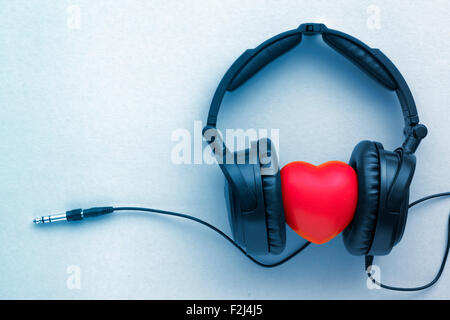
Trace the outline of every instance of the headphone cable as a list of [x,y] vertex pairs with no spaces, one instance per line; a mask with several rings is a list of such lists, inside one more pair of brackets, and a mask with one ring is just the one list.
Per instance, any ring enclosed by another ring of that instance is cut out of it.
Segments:
[[[224,232],[213,225],[203,220],[193,216],[177,212],[141,207],[96,207],[88,209],[79,209],[71,210],[61,214],[38,217],[32,221],[36,224],[39,224],[60,221],[72,221],[81,220],[85,218],[94,217],[119,211],[135,211],[155,213],[165,215],[179,217],[193,221],[203,225],[214,231],[220,235],[234,246],[250,260],[261,267],[272,268],[284,264],[308,247],[312,243],[308,241],[286,257],[277,262],[269,264],[264,263],[256,259],[250,255],[238,244]],[[435,284],[440,277],[444,269],[449,251],[450,245],[450,216],[449,214],[447,244],[442,262],[439,271],[433,280],[427,284],[419,287],[406,288],[389,286],[381,283],[372,277],[371,268],[375,257],[368,254],[365,258],[365,267],[367,275],[373,283],[385,289],[400,291],[416,291],[425,289]],[[430,199],[446,196],[450,196],[450,192],[447,192],[430,195],[415,201],[408,206],[408,209],[420,203]]]
[[[378,281],[372,277],[372,267],[374,259],[374,256],[370,255],[365,256],[365,269],[368,277],[373,283],[382,288],[395,291],[417,291],[425,289],[430,287],[434,285],[438,281],[442,274],[446,263],[449,252],[450,246],[450,215],[449,213],[448,223],[447,238],[447,242],[446,247],[442,261],[439,269],[436,275],[433,280],[426,284],[422,286],[406,288],[400,287],[396,287],[383,284]],[[408,209],[418,204],[431,199],[446,196],[450,196],[450,192],[444,192],[427,196],[415,201],[408,206]]]
[[154,213],[165,215],[178,217],[190,220],[203,225],[216,232],[234,246],[250,260],[261,267],[272,268],[285,263],[290,260],[306,248],[311,242],[307,242],[286,257],[277,262],[269,264],[263,263],[247,253],[244,248],[243,248],[224,232],[213,225],[205,221],[193,216],[177,212],[141,207],[110,207],[96,207],[88,209],[76,209],[67,211],[64,213],[53,215],[39,217],[32,220],[36,224],[42,224],[60,221],[75,221],[120,211],[136,211]]
[[299,248],[289,255],[276,263],[268,264],[259,261],[250,255],[238,244],[230,237],[222,231],[213,225],[207,222],[196,217],[181,213],[156,209],[149,208],[135,207],[114,207],[112,211],[139,211],[155,213],[183,218],[199,223],[209,228],[219,234],[234,246],[241,252],[249,259],[256,264],[262,267],[268,268],[272,268],[283,264],[291,259],[305,249],[311,242],[307,242]]

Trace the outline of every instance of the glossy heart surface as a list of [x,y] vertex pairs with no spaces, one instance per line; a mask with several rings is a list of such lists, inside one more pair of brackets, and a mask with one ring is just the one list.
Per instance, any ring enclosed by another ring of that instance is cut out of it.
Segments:
[[322,244],[332,239],[344,230],[352,220],[356,208],[358,196],[358,188],[357,175],[354,169],[346,163],[338,161],[330,161],[317,166],[301,161],[297,161],[287,164],[281,171],[282,193],[286,222],[300,236],[316,244]]

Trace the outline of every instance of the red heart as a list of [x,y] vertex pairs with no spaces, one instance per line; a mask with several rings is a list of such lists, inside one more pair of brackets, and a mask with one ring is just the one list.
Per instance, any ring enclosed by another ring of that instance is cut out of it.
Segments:
[[353,168],[344,162],[332,161],[316,166],[306,162],[298,161],[287,164],[281,171],[282,194],[286,220],[287,224],[298,234],[313,243],[320,244],[327,242],[344,230],[353,218],[357,203],[358,191],[357,175]]

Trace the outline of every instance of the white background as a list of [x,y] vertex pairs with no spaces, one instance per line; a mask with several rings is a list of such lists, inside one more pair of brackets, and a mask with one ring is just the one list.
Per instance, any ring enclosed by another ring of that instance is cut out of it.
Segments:
[[[450,84],[449,1],[98,1],[66,1],[2,1],[0,7],[0,298],[77,299],[93,298],[182,299],[297,299],[450,298],[450,272],[448,266],[437,286],[421,293],[401,293],[367,289],[362,257],[351,256],[344,248],[341,236],[322,246],[312,245],[304,253],[279,268],[267,270],[254,265],[228,243],[200,225],[174,218],[134,213],[123,213],[79,223],[35,226],[30,223],[35,216],[100,205],[139,205],[185,212],[204,219],[229,232],[223,193],[224,178],[216,165],[176,165],[171,162],[172,132],[181,127],[192,132],[195,119],[205,121],[212,94],[225,71],[245,49],[254,47],[270,37],[306,22],[322,22],[381,49],[399,68],[413,92],[422,122],[428,126],[429,134],[417,153],[418,161],[410,199],[449,190],[449,117]],[[382,142],[387,150],[396,148],[402,141],[402,116],[394,93],[388,92],[324,44],[319,37],[307,38],[296,48],[274,62],[224,101],[219,126],[223,128],[280,128],[280,164],[301,160],[317,164],[330,160],[348,161],[354,146],[363,138]],[[404,238],[388,257],[377,258],[382,281],[393,285],[418,285],[429,281],[436,272],[442,256],[446,237],[449,200],[443,199],[412,209]],[[80,288],[70,289],[71,273],[73,266],[81,271]],[[294,232],[289,231],[287,252],[304,242]]]

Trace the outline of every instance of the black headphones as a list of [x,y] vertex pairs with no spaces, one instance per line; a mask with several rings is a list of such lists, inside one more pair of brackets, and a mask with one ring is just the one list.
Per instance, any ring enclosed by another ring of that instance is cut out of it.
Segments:
[[[407,217],[410,185],[414,174],[416,159],[414,154],[420,142],[427,134],[426,126],[420,124],[414,100],[410,90],[404,79],[396,67],[380,50],[371,48],[360,41],[344,33],[327,28],[324,24],[307,23],[294,30],[282,33],[264,42],[254,49],[246,50],[232,65],[222,79],[215,93],[210,107],[206,126],[203,130],[204,136],[211,145],[215,141],[214,152],[229,158],[230,152],[222,141],[217,139],[216,124],[221,103],[226,92],[237,89],[267,64],[296,46],[301,42],[303,36],[322,35],[323,40],[331,47],[355,64],[387,89],[396,92],[402,108],[405,124],[404,131],[405,139],[402,146],[393,151],[386,151],[380,142],[362,141],[356,146],[351,156],[349,164],[354,168],[358,176],[358,200],[356,212],[352,222],[343,233],[344,243],[349,252],[355,255],[386,255],[401,240],[405,227]],[[285,221],[282,198],[280,174],[276,152],[269,139],[253,143],[248,150],[234,152],[231,156],[234,161],[218,161],[226,180],[225,192],[229,218],[234,240],[250,254],[280,254],[285,247],[286,239]],[[260,151],[262,145],[266,146],[265,152]],[[271,172],[263,172],[268,167],[272,168]],[[261,158],[266,158],[265,164],[261,163]],[[235,161],[243,157],[245,161]]]
[[404,143],[394,151],[386,151],[380,142],[364,141],[358,143],[351,155],[349,163],[357,173],[358,185],[358,200],[353,220],[343,232],[344,245],[351,254],[366,256],[365,263],[368,276],[376,284],[389,290],[412,291],[424,289],[436,283],[443,271],[450,248],[450,232],[448,233],[446,250],[438,273],[432,281],[422,287],[404,288],[387,286],[376,281],[370,271],[374,255],[387,255],[401,239],[405,228],[409,208],[429,199],[450,195],[450,192],[431,195],[409,204],[409,189],[414,173],[416,161],[414,153],[427,133],[426,127],[420,123],[414,100],[406,82],[396,67],[380,50],[371,48],[360,41],[344,33],[330,29],[322,24],[307,23],[294,30],[282,33],[266,41],[254,49],[246,50],[232,65],[222,79],[213,97],[203,135],[208,142],[225,177],[225,195],[233,239],[219,229],[204,220],[182,213],[151,208],[133,207],[100,207],[70,210],[62,214],[44,216],[34,219],[34,223],[41,224],[59,221],[73,221],[121,211],[141,211],[168,215],[188,219],[204,225],[222,236],[258,265],[265,267],[273,267],[283,264],[308,246],[308,242],[297,250],[276,263],[266,264],[255,259],[252,255],[280,254],[286,246],[286,232],[280,172],[276,150],[269,138],[265,138],[251,143],[250,148],[234,152],[229,151],[216,127],[220,106],[226,92],[236,90],[263,67],[300,43],[303,36],[321,35],[325,42],[352,62],[387,89],[396,92],[404,115]]

